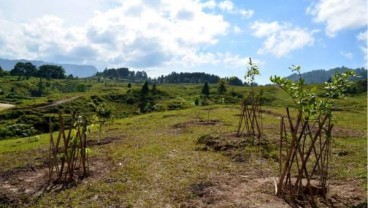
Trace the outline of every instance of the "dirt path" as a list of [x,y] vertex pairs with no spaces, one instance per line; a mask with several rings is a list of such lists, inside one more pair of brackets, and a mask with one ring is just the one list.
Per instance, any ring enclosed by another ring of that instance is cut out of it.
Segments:
[[4,103],[0,103],[0,111],[3,110],[4,110],[15,107],[15,105],[11,104]]
[[53,107],[69,102],[73,101],[81,97],[82,96],[73,96],[75,97],[68,98],[64,99],[66,98],[63,98],[60,100],[54,102],[54,103],[44,106],[39,107],[36,109],[42,109],[46,108]]

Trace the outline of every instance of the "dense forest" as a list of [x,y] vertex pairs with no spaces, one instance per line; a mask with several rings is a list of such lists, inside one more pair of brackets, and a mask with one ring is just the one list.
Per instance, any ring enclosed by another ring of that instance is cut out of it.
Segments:
[[[344,67],[338,67],[328,70],[321,69],[308,72],[304,73],[301,74],[304,79],[306,84],[310,84],[323,83],[328,81],[335,73],[340,72],[344,72],[352,69],[348,68],[343,66]],[[352,78],[352,80],[366,80],[367,78],[367,69],[363,68],[356,68],[354,70],[357,76]],[[287,77],[289,79],[295,81],[299,79],[297,74],[295,73]]]

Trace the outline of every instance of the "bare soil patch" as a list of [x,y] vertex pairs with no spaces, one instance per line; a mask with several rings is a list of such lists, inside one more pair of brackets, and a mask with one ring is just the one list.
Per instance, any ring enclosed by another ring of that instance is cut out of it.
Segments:
[[0,183],[0,205],[18,207],[22,207],[30,204],[34,200],[39,197],[44,193],[49,192],[56,192],[72,187],[76,186],[81,183],[88,182],[100,179],[104,175],[112,169],[112,164],[105,159],[97,158],[90,158],[90,170],[89,175],[87,178],[67,184],[58,184],[48,183],[48,167],[28,167],[9,171],[5,174],[1,174]]
[[[56,192],[79,185],[79,184],[100,179],[113,168],[113,164],[106,158],[90,158],[89,163],[89,176],[84,179],[79,179],[74,182],[66,184],[58,183],[48,183],[48,166],[47,161],[44,161],[42,165],[29,165],[5,171],[0,173],[0,207],[3,206],[22,207],[31,204],[32,202],[43,194],[49,192]],[[88,145],[89,147],[109,144],[122,138],[118,137],[106,137],[100,140],[88,140]]]
[[87,140],[87,146],[96,146],[105,145],[109,144],[113,142],[121,139],[121,137],[120,137],[114,136],[116,137],[106,137],[100,140]]
[[[304,206],[308,207],[308,205],[298,205],[292,204],[275,195],[275,178],[266,173],[265,177],[259,177],[258,172],[256,171],[251,171],[244,175],[237,175],[237,176],[215,179],[215,182],[211,181],[200,182],[192,185],[189,188],[194,197],[181,205],[186,208],[193,207],[238,207],[255,208],[261,207],[278,208]],[[331,181],[329,198],[327,202],[317,198],[317,203],[318,207],[366,207],[366,198],[364,192],[360,189],[358,184],[347,181]]]
[[255,146],[261,147],[268,142],[265,137],[261,138],[260,143],[258,141],[254,136],[245,135],[245,134],[239,137],[236,134],[236,132],[233,132],[220,135],[204,135],[198,138],[197,143],[202,145],[195,150],[208,151],[206,150],[220,151],[225,155],[229,157],[236,162],[248,162],[251,156],[251,152],[244,151],[244,147],[257,147]]
[[332,137],[346,138],[351,137],[365,137],[367,136],[367,132],[365,131],[353,129],[344,128],[335,126],[332,130]]

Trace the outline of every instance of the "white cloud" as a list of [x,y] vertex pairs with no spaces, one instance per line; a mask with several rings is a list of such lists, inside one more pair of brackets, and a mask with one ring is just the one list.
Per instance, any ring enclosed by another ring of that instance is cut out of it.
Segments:
[[243,31],[240,27],[236,26],[233,27],[233,31],[235,34],[239,34],[243,32]]
[[340,51],[340,55],[341,55],[350,60],[352,60],[354,56],[353,57],[353,53],[350,52]]
[[243,9],[237,9],[234,4],[231,0],[224,0],[219,3],[218,6],[221,10],[225,11],[231,14],[238,14],[243,17],[245,18],[249,18],[253,16],[254,12],[254,10],[247,9],[249,10]]
[[368,38],[368,30],[365,31],[360,33],[359,33],[356,38],[360,41],[364,43],[361,46],[360,44],[360,48],[364,56],[365,63],[366,62],[368,62],[368,42],[367,44]]
[[11,58],[45,59],[47,61],[88,63],[104,67],[108,64],[132,67],[154,67],[180,63],[188,65],[215,62],[211,55],[201,52],[201,47],[217,44],[219,37],[227,34],[231,28],[229,23],[225,21],[222,15],[214,14],[204,10],[216,7],[216,2],[211,0],[203,3],[196,0],[185,0],[179,1],[163,0],[154,2],[143,0],[127,0],[117,4],[114,8],[102,11],[96,11],[91,19],[90,17],[83,26],[71,26],[65,22],[65,18],[51,15],[46,15],[19,24],[10,20],[0,20],[0,28],[8,28],[0,30],[1,47],[0,56]]
[[215,0],[211,0],[207,1],[203,3],[202,2],[202,7],[205,8],[213,9],[216,8],[217,5]]
[[251,29],[253,30],[253,35],[260,38],[275,33],[279,32],[282,28],[282,26],[276,21],[269,23],[256,21],[256,22],[251,25]]
[[225,1],[221,1],[218,6],[219,6],[220,9],[230,12],[233,12],[234,10],[234,5],[232,1],[228,0],[223,0]]
[[318,2],[310,5],[307,9],[306,13],[314,16],[314,21],[326,23],[326,34],[332,37],[335,36],[337,32],[346,29],[352,29],[359,28],[363,27],[367,25],[367,0],[318,0]]
[[249,18],[253,16],[254,12],[254,10],[248,10],[242,9],[238,11],[240,15],[246,18]]
[[316,31],[311,31],[288,24],[281,24],[276,21],[268,23],[269,22],[259,22],[257,21],[251,25],[251,29],[255,37],[261,38],[265,38],[262,47],[258,51],[259,54],[265,54],[270,53],[278,57],[282,57],[297,49],[301,49],[306,46],[310,46],[314,44],[315,38],[314,40],[313,34]]
[[368,41],[368,30],[365,31],[360,33],[359,33],[356,38],[361,41]]

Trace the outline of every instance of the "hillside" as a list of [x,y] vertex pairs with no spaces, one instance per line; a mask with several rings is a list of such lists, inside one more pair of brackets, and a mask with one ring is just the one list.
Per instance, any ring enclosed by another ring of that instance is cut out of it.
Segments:
[[48,64],[61,66],[64,68],[67,75],[71,74],[75,77],[80,77],[80,78],[93,76],[97,73],[97,69],[95,66],[89,65],[66,64],[54,63],[41,61],[39,60],[27,60],[23,59],[19,60],[14,60],[4,59],[0,58],[0,65],[4,70],[8,70],[9,71],[14,67],[17,62],[30,62],[37,67]]
[[[328,70],[321,69],[319,70],[315,70],[308,72],[303,73],[301,74],[304,79],[306,84],[311,84],[322,83],[326,82],[337,72],[344,72],[352,69],[345,67],[339,67]],[[354,70],[358,76],[358,77],[353,78],[352,80],[366,80],[367,78],[367,69],[363,68],[356,68],[358,69],[354,69]],[[295,73],[286,77],[289,79],[295,81],[299,79],[297,74]]]

